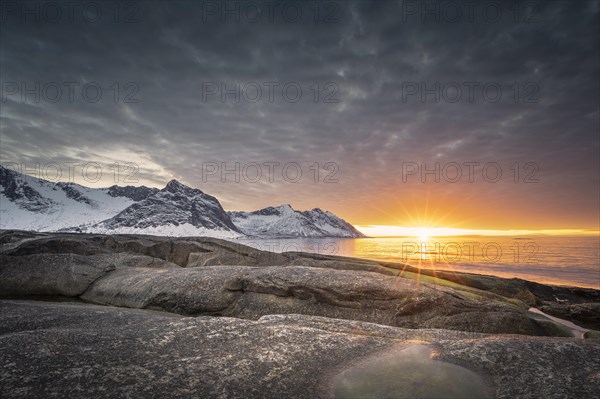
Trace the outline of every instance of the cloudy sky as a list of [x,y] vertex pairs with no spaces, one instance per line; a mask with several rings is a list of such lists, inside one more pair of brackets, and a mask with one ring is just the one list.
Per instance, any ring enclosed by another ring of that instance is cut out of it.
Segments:
[[[97,186],[114,184],[114,163],[121,165],[118,183],[161,187],[174,178],[218,197],[226,210],[249,210],[286,203],[303,210],[321,206],[358,225],[424,225],[485,229],[599,229],[600,7],[599,1],[485,2],[473,7],[470,2],[365,1],[353,2],[302,2],[141,1],[35,2],[2,1],[0,34],[1,112],[0,162],[13,165],[62,165],[61,181],[70,179],[67,163],[72,163],[75,182]],[[102,180],[88,177],[100,164]],[[95,166],[87,169],[87,182],[82,177],[85,164]]]

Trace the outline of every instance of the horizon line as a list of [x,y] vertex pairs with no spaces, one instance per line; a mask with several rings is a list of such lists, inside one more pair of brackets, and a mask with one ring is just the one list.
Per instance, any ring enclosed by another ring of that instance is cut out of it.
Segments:
[[388,237],[441,237],[464,236],[566,236],[600,236],[600,230],[582,229],[570,228],[572,229],[466,229],[442,227],[415,227],[384,225],[354,225],[354,227],[362,233],[370,237],[377,237],[381,238]]

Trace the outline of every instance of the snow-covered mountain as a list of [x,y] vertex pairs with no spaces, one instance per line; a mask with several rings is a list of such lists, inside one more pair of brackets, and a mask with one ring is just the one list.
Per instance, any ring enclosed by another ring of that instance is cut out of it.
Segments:
[[353,226],[329,212],[317,209],[302,212],[294,210],[288,205],[251,212],[225,212],[216,198],[174,180],[170,181],[162,191],[156,188],[125,186],[113,186],[106,188],[89,188],[73,183],[56,183],[15,172],[0,165],[0,229],[19,229],[41,231],[75,231],[95,233],[122,233],[185,236],[209,236],[225,238],[234,238],[246,235],[269,238],[274,237],[364,237]]
[[145,187],[120,187],[116,186],[100,189],[89,188],[73,183],[56,183],[26,175],[17,172],[0,166],[0,229],[20,229],[42,231],[50,231],[85,224],[95,223],[108,219],[134,203],[138,199],[143,198],[159,190]]
[[351,238],[366,237],[356,229],[352,225],[328,211],[323,211],[318,208],[308,211],[296,211],[288,204],[277,207],[270,207],[252,212],[229,212],[234,224],[246,235],[269,238],[274,237],[346,237]]
[[175,180],[171,180],[165,188],[128,207],[113,217],[100,223],[81,229],[85,231],[108,233],[130,233],[166,235],[204,235],[235,238],[242,235],[216,198],[204,193],[200,190],[191,188]]

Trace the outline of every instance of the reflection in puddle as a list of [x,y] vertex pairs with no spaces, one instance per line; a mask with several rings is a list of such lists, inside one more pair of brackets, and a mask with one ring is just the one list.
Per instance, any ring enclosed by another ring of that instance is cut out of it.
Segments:
[[462,399],[469,398],[481,399],[487,397],[485,385],[481,377],[468,369],[452,364],[431,359],[432,349],[425,345],[413,345],[403,350],[368,361],[345,371],[335,377],[333,384],[334,398],[413,398],[442,398],[447,399],[458,398]]

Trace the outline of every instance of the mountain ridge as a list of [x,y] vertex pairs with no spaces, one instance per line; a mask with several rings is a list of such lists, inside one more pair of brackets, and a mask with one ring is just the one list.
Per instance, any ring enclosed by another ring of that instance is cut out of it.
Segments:
[[228,212],[234,223],[246,235],[262,238],[319,237],[361,238],[366,237],[349,223],[330,212],[323,211],[319,208],[305,211],[294,210],[289,204],[284,204],[277,207],[268,207],[250,212],[236,211]]
[[253,212],[225,211],[217,198],[174,179],[170,180],[162,189],[143,186],[112,186],[104,188],[89,188],[73,182],[53,182],[17,172],[0,165],[0,228],[42,231],[71,231],[97,233],[118,233],[172,235],[194,235],[233,238],[248,236],[267,238],[315,237],[366,237],[349,223],[330,212],[315,208],[305,211],[297,211],[289,204],[283,204],[276,207],[267,207]]

